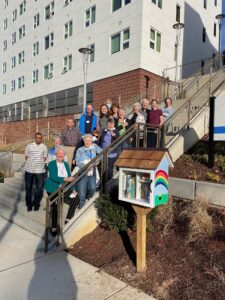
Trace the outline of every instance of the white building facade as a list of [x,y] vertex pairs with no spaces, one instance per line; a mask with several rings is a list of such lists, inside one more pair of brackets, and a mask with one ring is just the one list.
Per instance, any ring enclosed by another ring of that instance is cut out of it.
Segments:
[[[222,4],[221,0],[117,0],[20,0],[2,0],[0,10],[1,29],[0,42],[1,47],[0,62],[1,69],[0,118],[2,122],[21,120],[26,119],[29,111],[29,118],[35,118],[77,112],[76,108],[82,100],[83,92],[83,75],[82,56],[77,50],[82,47],[91,47],[95,52],[89,57],[88,76],[88,102],[98,99],[97,106],[107,97],[111,97],[114,89],[114,96],[128,97],[140,94],[144,85],[142,77],[160,81],[163,69],[175,66],[175,55],[176,31],[172,25],[180,21],[186,25],[180,35],[178,59],[178,64],[183,64],[212,57],[218,50],[218,25],[214,17],[222,11]],[[139,83],[136,92],[131,89],[134,81]],[[133,91],[128,95],[124,92],[127,88]]]

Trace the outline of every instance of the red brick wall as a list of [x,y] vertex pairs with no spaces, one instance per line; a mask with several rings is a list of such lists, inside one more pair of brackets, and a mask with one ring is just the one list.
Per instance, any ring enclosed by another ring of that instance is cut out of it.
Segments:
[[148,90],[148,96],[150,100],[153,98],[157,98],[157,99],[161,97],[161,77],[142,69],[138,69],[136,70],[124,73],[97,81],[93,83],[93,97],[94,105],[95,109],[99,109],[100,105],[104,102],[107,97],[111,98],[113,102],[118,103],[118,99],[121,98],[121,105],[129,103],[130,100],[137,96],[141,94],[145,94],[146,90],[146,79],[149,79]]

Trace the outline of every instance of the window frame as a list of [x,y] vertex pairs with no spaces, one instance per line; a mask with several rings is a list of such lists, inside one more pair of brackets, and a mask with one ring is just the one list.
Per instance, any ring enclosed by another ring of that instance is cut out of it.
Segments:
[[[150,27],[150,38],[149,45],[150,49],[151,49],[157,52],[157,53],[161,53],[162,45],[162,33],[157,30],[153,27]],[[160,37],[160,45],[159,49],[157,49],[158,41],[158,37]],[[154,32],[154,38],[153,40],[151,34],[153,30]],[[153,46],[153,47],[151,46],[152,44]]]
[[[110,53],[111,55],[125,50],[130,48],[130,27],[128,27],[124,29],[119,32],[115,33],[116,34],[111,35],[110,42]],[[119,37],[119,50],[115,51],[112,52],[112,39],[115,37]],[[129,38],[124,40],[124,34],[127,30],[129,33]],[[128,42],[128,47],[124,47],[125,43],[126,45]]]
[[[94,5],[92,6],[85,11],[85,23],[84,21],[85,28],[89,27],[95,23],[96,21],[96,5]],[[87,13],[89,13],[89,17],[87,19]],[[94,19],[93,16],[93,10],[94,12]]]
[[32,48],[32,57],[34,57],[38,55],[39,55],[39,49],[40,51],[39,42],[38,40],[37,42],[33,43]]
[[[45,36],[44,41],[44,50],[46,50],[53,47],[54,45],[54,32],[53,32],[49,33],[49,34]],[[48,46],[48,47],[46,46],[47,44]]]
[[38,14],[34,15],[33,22],[33,29],[36,29],[40,24],[40,13],[36,13]]
[[64,39],[67,39],[73,35],[73,21],[71,18],[71,20],[65,23],[64,26]]
[[21,16],[26,10],[26,0],[25,0],[21,2],[19,6],[19,15]]
[[[45,7],[45,20],[48,20],[52,18],[53,15],[54,17],[54,8],[55,6],[54,1],[52,1],[46,6]],[[49,12],[47,11],[48,9],[49,7]]]
[[72,70],[72,54],[69,54],[63,57],[63,74],[71,70]]
[[18,89],[19,90],[25,87],[25,77],[23,76],[19,76],[21,77],[18,77],[17,81],[17,85]]
[[[50,63],[44,66],[44,74],[43,72],[44,78],[44,80],[48,79],[51,79],[53,76],[53,67],[54,69],[53,63]],[[45,72],[45,70],[48,68],[47,76],[45,76],[46,75]],[[49,77],[50,73],[52,73],[52,77],[50,78]]]
[[11,45],[14,45],[16,42],[16,37],[17,39],[16,35],[16,31],[12,33],[11,38]]
[[19,65],[25,62],[25,51],[24,50],[18,53],[18,65]]
[[32,71],[32,84],[34,84],[38,83],[39,79],[39,71],[40,70],[36,69]]

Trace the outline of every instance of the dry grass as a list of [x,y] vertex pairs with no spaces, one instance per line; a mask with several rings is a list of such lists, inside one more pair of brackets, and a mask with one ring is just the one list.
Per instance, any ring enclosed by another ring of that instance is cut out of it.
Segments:
[[212,237],[214,233],[214,226],[212,218],[209,214],[208,211],[208,200],[202,196],[198,196],[196,200],[182,212],[181,215],[185,217],[189,220],[188,230],[187,243],[198,243]]
[[157,209],[157,213],[155,219],[155,221],[157,224],[165,234],[168,233],[169,230],[172,226],[174,222],[174,212],[173,203],[174,201],[172,196],[170,196],[167,204],[159,206]]

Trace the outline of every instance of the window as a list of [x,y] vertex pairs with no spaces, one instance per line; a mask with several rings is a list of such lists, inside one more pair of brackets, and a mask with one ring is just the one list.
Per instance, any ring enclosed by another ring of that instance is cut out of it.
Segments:
[[162,9],[162,0],[152,0],[152,3],[156,5],[160,8]]
[[53,63],[51,63],[49,64],[44,66],[44,79],[51,79],[53,76]]
[[11,37],[11,42],[13,46],[16,42],[16,32],[14,32]]
[[32,73],[32,83],[34,84],[38,82],[39,73],[37,68],[36,71],[35,69]]
[[45,7],[45,20],[47,20],[51,18],[54,14],[54,1],[52,1],[49,5]]
[[11,59],[11,67],[12,69],[16,67],[16,56],[13,56]]
[[64,38],[66,39],[71,36],[72,36],[73,27],[73,23],[72,20],[68,22],[64,25]]
[[25,25],[23,25],[23,26],[19,28],[19,40],[23,38],[25,35]]
[[214,0],[214,5],[217,6],[217,0]]
[[39,54],[39,42],[37,42],[33,44],[33,52],[32,50],[33,57],[34,57]]
[[155,29],[151,28],[150,31],[150,48],[158,52],[161,52],[161,34],[157,31]]
[[4,0],[4,7],[5,9],[8,5],[8,0]]
[[180,21],[181,7],[178,5],[176,5],[176,22],[180,22]]
[[49,35],[45,37],[45,41],[44,44],[45,42],[44,46],[46,50],[47,49],[51,47],[53,47],[54,43],[54,33],[50,33]]
[[71,54],[66,56],[65,56],[63,60],[63,72],[61,73],[66,73],[68,71],[72,69],[72,56]]
[[34,21],[33,26],[35,28],[39,26],[40,22],[40,16],[38,12],[34,17]]
[[91,24],[95,23],[96,17],[96,6],[94,6],[92,7],[87,10],[86,11],[85,16],[86,14],[85,21],[85,27],[89,27]]
[[14,9],[13,12],[13,23],[17,18],[17,9]]
[[6,73],[7,69],[7,65],[5,61],[2,66],[3,72],[2,70],[3,74]]
[[16,90],[16,80],[12,80],[11,83],[11,90],[12,92]]
[[8,25],[8,19],[6,17],[3,22],[3,29],[6,30]]
[[7,88],[6,84],[3,84],[2,89],[3,95],[5,95],[7,91]]
[[70,2],[72,2],[72,0],[64,0],[64,7],[68,5],[69,5]]
[[206,41],[206,29],[207,28],[203,27],[202,34],[202,42],[205,43]]
[[214,35],[216,38],[217,25],[218,24],[214,23],[214,28],[213,33],[214,31]]
[[25,59],[25,53],[26,52],[22,51],[18,54],[18,64],[20,64],[24,63]]
[[112,0],[112,10],[113,12],[121,8],[121,7],[126,5],[130,3],[132,1],[130,0]]
[[87,47],[90,48],[92,50],[94,51],[89,55],[89,62],[93,62],[95,59],[95,44],[93,44]]
[[7,49],[7,40],[4,40],[3,43],[3,51],[6,51]]
[[111,54],[118,52],[125,49],[129,48],[130,38],[130,32],[129,28],[122,31],[121,32],[116,34],[111,37]]
[[22,15],[26,10],[26,1],[24,0],[19,6],[19,14]]
[[203,0],[203,3],[204,9],[207,9],[207,0]]
[[24,76],[22,76],[18,78],[18,89],[24,88]]

